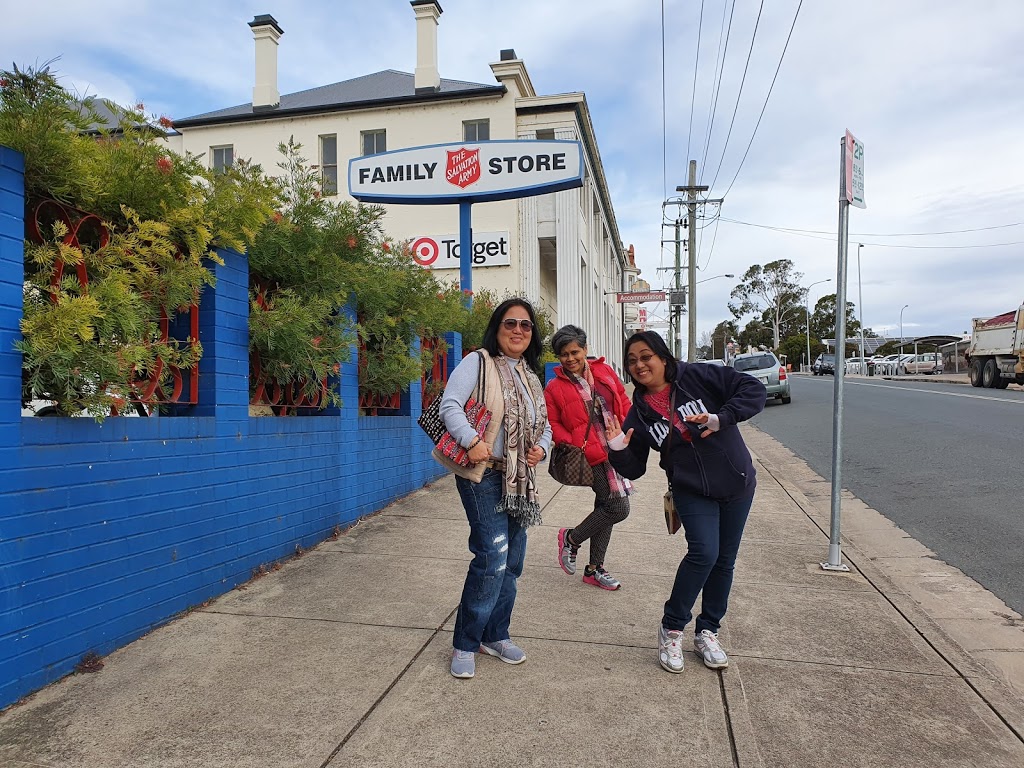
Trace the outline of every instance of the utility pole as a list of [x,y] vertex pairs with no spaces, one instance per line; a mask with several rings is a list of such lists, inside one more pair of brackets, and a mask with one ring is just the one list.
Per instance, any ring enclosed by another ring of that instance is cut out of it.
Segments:
[[[677,293],[680,289],[681,253],[681,239],[680,235],[681,219],[677,216],[675,223],[675,249],[674,272],[674,289]],[[673,303],[672,307],[673,353],[678,359],[680,354],[681,338],[681,305]]]
[[[697,165],[697,160],[689,160],[689,167],[688,186],[676,186],[676,192],[686,192],[688,197],[688,285],[687,296],[688,330],[687,361],[692,362],[696,360],[696,323],[697,319],[696,310],[696,273],[697,265],[696,242],[696,220],[697,192],[707,192],[709,187],[696,185]],[[676,290],[679,290],[679,274],[677,261]],[[682,351],[677,349],[677,355]]]

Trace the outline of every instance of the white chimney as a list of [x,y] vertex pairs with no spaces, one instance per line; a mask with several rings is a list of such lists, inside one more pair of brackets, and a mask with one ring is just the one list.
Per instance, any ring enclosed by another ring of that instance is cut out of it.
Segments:
[[273,16],[266,14],[257,16],[249,24],[252,30],[255,42],[255,84],[253,90],[253,110],[263,110],[276,108],[280,102],[277,77],[278,43],[283,31]]
[[440,88],[440,78],[438,70],[437,39],[438,18],[443,12],[437,0],[411,0],[416,19],[417,47],[417,60],[414,81],[416,93],[437,92]]

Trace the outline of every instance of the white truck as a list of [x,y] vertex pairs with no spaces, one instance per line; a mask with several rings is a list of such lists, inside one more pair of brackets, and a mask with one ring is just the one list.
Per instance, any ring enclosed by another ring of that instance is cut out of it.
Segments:
[[990,318],[976,318],[972,320],[972,334],[971,345],[966,354],[971,384],[975,387],[1003,389],[1010,383],[1024,384],[1024,303],[1016,310]]

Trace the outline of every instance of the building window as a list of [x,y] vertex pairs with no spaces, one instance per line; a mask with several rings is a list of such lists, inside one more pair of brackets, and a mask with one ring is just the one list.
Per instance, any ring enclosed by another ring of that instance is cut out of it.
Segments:
[[463,121],[464,142],[472,142],[485,141],[489,140],[489,120],[479,120]]
[[338,191],[337,138],[336,134],[320,136],[321,191],[323,195],[328,196],[337,195]]
[[555,133],[554,129],[538,129],[536,132],[536,140],[555,140]]
[[386,130],[375,130],[373,131],[365,131],[361,132],[362,146],[362,156],[378,154],[386,152]]
[[211,166],[215,172],[223,172],[233,166],[233,146],[229,145],[227,146],[211,147]]

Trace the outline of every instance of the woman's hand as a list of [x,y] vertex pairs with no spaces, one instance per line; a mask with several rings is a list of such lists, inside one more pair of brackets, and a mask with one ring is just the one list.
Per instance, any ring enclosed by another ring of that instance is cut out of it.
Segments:
[[615,415],[611,414],[606,425],[606,435],[608,439],[609,447],[613,450],[623,450],[628,446],[634,430],[632,428],[623,434],[621,424]]
[[544,450],[538,446],[533,446],[528,451],[526,460],[529,467],[535,467],[544,457]]
[[475,464],[485,462],[491,458],[491,445],[481,439],[468,452],[468,457],[471,462]]
[[710,436],[719,429],[719,424],[718,417],[707,413],[701,413],[693,415],[687,415],[683,417],[685,422],[696,424],[703,427],[701,431],[701,439],[706,438]]

